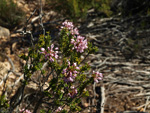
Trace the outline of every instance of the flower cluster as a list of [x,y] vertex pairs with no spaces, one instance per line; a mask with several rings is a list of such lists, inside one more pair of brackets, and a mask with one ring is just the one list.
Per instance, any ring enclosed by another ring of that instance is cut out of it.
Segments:
[[20,113],[33,113],[27,109],[24,109],[24,108],[20,110]]
[[58,113],[62,111],[62,108],[60,107],[58,107],[55,112],[56,113]]
[[78,93],[77,89],[73,86],[71,87],[71,91],[69,91],[68,95],[72,98],[74,98],[77,94]]
[[63,29],[64,28],[68,29],[73,36],[71,40],[71,44],[75,45],[74,46],[72,49],[77,51],[78,52],[83,53],[85,49],[89,48],[88,47],[87,43],[87,39],[85,39],[85,37],[80,36],[77,28],[74,28],[73,23],[71,22],[66,21],[61,24],[64,26],[60,27]]
[[80,36],[74,37],[76,38],[71,39],[71,44],[72,44],[75,46],[71,49],[75,50],[74,49],[78,52],[83,53],[85,49],[87,49],[88,48],[87,43],[87,39],[86,39],[83,37],[79,35]]
[[93,76],[95,82],[98,83],[99,81],[97,80],[102,80],[103,77],[102,73],[97,72],[93,71],[92,77]]
[[67,20],[63,22],[62,25],[64,25],[60,27],[63,28],[61,29],[66,28],[70,30],[71,30],[75,27],[74,26],[72,22],[68,22]]
[[64,71],[61,73],[65,75],[64,81],[67,82],[73,82],[79,72],[78,72],[80,68],[78,67],[76,63],[73,63],[73,65],[70,65],[70,63],[68,60],[68,67],[62,70]]
[[42,53],[41,51],[40,53],[45,55],[45,59],[48,60],[50,60],[50,62],[54,62],[54,59],[58,59],[58,50],[57,52],[58,48],[57,46],[54,51],[54,45],[52,43],[51,47],[48,47],[48,51],[45,50],[45,48],[41,48]]

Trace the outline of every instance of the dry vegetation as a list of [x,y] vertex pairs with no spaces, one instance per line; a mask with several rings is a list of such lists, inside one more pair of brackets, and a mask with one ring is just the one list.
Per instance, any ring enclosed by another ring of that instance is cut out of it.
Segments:
[[[150,111],[150,102],[149,98],[150,94],[150,82],[149,84],[150,76],[150,33],[149,29],[150,25],[149,21],[150,17],[149,15],[135,15],[127,17],[122,18],[119,16],[110,17],[106,16],[108,18],[101,18],[101,14],[93,11],[88,13],[88,17],[82,23],[78,23],[81,34],[86,36],[88,39],[90,41],[100,49],[95,55],[91,55],[88,59],[91,63],[92,68],[100,71],[103,73],[104,77],[103,81],[99,84],[96,84],[87,88],[90,92],[90,97],[82,99],[81,105],[83,109],[82,113],[90,113],[99,112],[100,107],[102,100],[105,99],[104,106],[104,113],[115,113],[123,111]],[[15,84],[19,84],[19,81],[23,76],[22,68],[26,61],[21,60],[18,55],[23,52],[27,53],[29,46],[28,42],[29,42],[28,36],[25,37],[17,32],[23,31],[24,25],[20,25],[15,28],[11,29],[11,35],[8,39],[4,38],[0,41],[0,82],[1,90],[5,88],[4,85],[5,78],[8,78],[6,84],[11,87]],[[50,31],[52,36],[57,36],[59,27],[64,18],[63,16],[56,12],[51,10],[48,3],[43,4],[43,22],[47,31]],[[33,31],[33,34],[36,40],[41,32],[38,8],[29,21],[30,24],[27,25],[27,30]],[[23,9],[28,19],[30,16],[39,5],[38,1],[24,0],[17,3],[19,8]],[[13,95],[16,90],[14,87],[14,90],[9,89],[7,95]],[[29,92],[37,88],[31,87],[26,91]],[[103,88],[105,89],[103,92]]]

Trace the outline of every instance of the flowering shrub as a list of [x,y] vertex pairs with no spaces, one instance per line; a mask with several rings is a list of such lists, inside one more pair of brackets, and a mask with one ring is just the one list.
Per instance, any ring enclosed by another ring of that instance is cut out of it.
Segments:
[[[41,113],[49,112],[47,113],[59,113],[59,112],[63,113],[70,112],[79,111],[82,109],[79,105],[81,97],[88,96],[88,91],[83,90],[89,85],[94,82],[98,83],[102,78],[102,74],[98,72],[93,71],[93,73],[89,75],[84,73],[90,70],[90,66],[88,63],[84,63],[84,61],[88,55],[96,51],[96,47],[93,47],[91,43],[87,42],[87,39],[79,34],[78,29],[74,27],[72,22],[65,21],[62,25],[60,29],[60,37],[58,42],[54,44],[52,43],[50,35],[48,33],[46,36],[42,35],[39,38],[38,43],[29,49],[28,55],[24,55],[24,54],[19,57],[23,58],[27,62],[24,68],[24,78],[20,87],[16,93],[11,100],[9,109],[12,111],[19,105],[25,106],[26,109],[21,110],[20,112],[27,113],[32,113],[27,109],[31,109],[31,104],[33,113],[35,113],[39,110],[44,106]],[[36,83],[37,90],[36,94],[31,92],[32,98],[28,95],[24,97],[24,90],[26,86],[33,82]],[[31,76],[37,75],[37,81]],[[83,60],[81,57],[85,55],[86,56]],[[34,103],[33,100],[37,100]]]
[[[78,29],[75,27],[74,27],[72,22],[66,21],[64,22],[63,22],[61,27],[60,44],[59,46],[60,50],[57,46],[56,52],[53,51],[54,46],[55,45],[51,44],[51,50],[48,46],[49,53],[43,48],[41,48],[41,54],[44,54],[46,60],[50,60],[51,63],[53,62],[53,64],[49,64],[51,68],[55,69],[57,76],[53,78],[50,83],[51,85],[55,84],[56,85],[52,87],[54,94],[58,96],[56,105],[58,105],[59,106],[56,111],[57,112],[61,112],[63,108],[61,107],[66,105],[69,106],[70,104],[70,109],[73,110],[80,110],[78,105],[80,98],[81,97],[82,97],[84,93],[83,89],[89,84],[95,81],[97,84],[99,79],[100,81],[102,78],[102,74],[98,72],[94,72],[94,70],[91,78],[88,78],[83,72],[88,70],[90,66],[88,65],[90,64],[86,64],[82,66],[80,65],[82,61],[81,60],[81,55],[85,54],[89,54],[95,51],[97,49],[96,48],[91,46],[91,43],[89,43],[88,44],[87,39],[79,34]],[[58,61],[57,63],[56,59],[59,59],[58,54],[57,56],[58,51],[60,51],[62,58],[63,63],[62,64],[58,64]],[[51,92],[48,91],[47,92],[50,96]],[[61,100],[65,100],[67,102],[62,102]],[[55,80],[54,84],[52,81]],[[54,63],[54,58],[55,58],[55,62]],[[56,89],[59,88],[60,90]]]

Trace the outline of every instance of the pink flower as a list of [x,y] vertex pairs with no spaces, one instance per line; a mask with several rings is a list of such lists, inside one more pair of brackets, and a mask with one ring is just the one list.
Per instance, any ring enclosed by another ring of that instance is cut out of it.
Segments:
[[20,113],[33,113],[27,109],[25,111],[24,107],[21,111],[20,109]]
[[43,54],[47,54],[47,50],[46,52],[45,48],[41,48],[41,49],[42,52],[39,53]]
[[72,98],[74,98],[77,94],[78,93],[77,89],[73,86],[71,87],[71,91],[69,91],[68,95]]
[[79,35],[79,32],[77,28],[74,28],[73,23],[66,20],[66,21],[62,23],[62,28],[61,26],[62,30],[64,28],[70,31],[70,32],[73,37],[71,40],[71,44],[75,45],[74,46],[72,49],[77,51],[78,52],[83,53],[85,49],[87,49],[88,48],[87,39],[86,39],[83,37]]
[[70,30],[72,30],[74,26],[73,27],[73,23],[66,20],[66,21],[61,24],[64,25],[60,27],[63,28],[61,29],[66,28]]
[[71,29],[71,34],[74,35],[79,35],[79,32],[77,28],[73,28],[75,29]]
[[83,53],[85,49],[87,49],[88,48],[87,43],[87,39],[86,39],[83,37],[79,35],[79,37],[78,35],[75,40],[75,38],[73,39],[71,39],[71,44],[72,44],[75,46],[71,49],[75,50],[74,49],[78,52]]
[[58,113],[62,111],[62,108],[60,107],[59,106],[55,112],[56,113]]
[[48,51],[45,50],[45,48],[41,48],[42,53],[41,51],[40,53],[45,55],[45,59],[47,59],[51,61],[49,62],[54,62],[54,59],[58,59],[58,50],[57,52],[58,48],[57,46],[54,50],[54,45],[52,43],[51,47],[48,47]]
[[64,21],[62,24],[61,29],[65,28],[69,30],[70,31],[72,35],[79,35],[78,29],[76,27],[75,29],[73,23],[68,21],[68,20]]
[[75,40],[73,39],[71,39],[71,44],[74,44],[75,42]]
[[102,73],[97,72],[93,71],[92,77],[93,76],[95,82],[98,83],[100,81],[98,80],[102,80],[103,76]]
[[73,65],[70,64],[70,61],[67,61],[68,64],[67,68],[63,69],[62,75],[63,73],[65,75],[64,80],[66,82],[73,82],[74,80],[77,76],[77,74],[80,72],[78,72],[80,68],[78,67],[76,63],[73,63]]

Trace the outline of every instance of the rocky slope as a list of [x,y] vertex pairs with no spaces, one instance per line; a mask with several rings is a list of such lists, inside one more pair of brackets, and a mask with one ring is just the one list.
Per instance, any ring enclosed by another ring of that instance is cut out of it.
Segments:
[[[105,94],[102,96],[106,98],[105,99],[104,109],[105,113],[115,113],[123,111],[132,110],[136,111],[141,110],[149,111],[150,109],[149,103],[150,87],[149,81],[150,69],[150,24],[149,22],[150,16],[133,16],[125,18],[116,17],[106,18],[101,18],[97,15],[89,16],[85,22],[79,24],[80,33],[85,36],[86,36],[89,41],[93,42],[93,44],[99,48],[99,51],[94,55],[89,56],[88,60],[90,61],[93,69],[96,69],[103,73],[104,77],[102,83],[93,85],[88,88],[90,91],[90,97],[87,99],[83,99],[82,102],[83,112],[99,112],[100,108],[102,93],[101,91],[102,85],[105,90]],[[22,71],[21,69],[25,61],[19,60],[18,55],[22,52],[27,52],[28,46],[27,42],[28,40],[18,33],[24,29],[22,27],[11,32],[10,37],[6,38],[1,38],[0,45],[0,64],[1,88],[5,84],[1,81],[8,77],[7,84],[11,83],[16,84],[15,79],[19,84],[19,81],[22,77]],[[53,30],[52,36],[58,33],[58,29],[57,28],[64,18],[53,11],[49,10],[43,0],[43,10],[44,14],[43,18],[43,22],[47,30]],[[22,8],[26,13],[28,18],[32,14],[35,8],[39,6],[38,1],[34,0],[16,0],[18,6]],[[39,14],[34,14],[29,23],[33,22],[34,23],[27,26],[27,30],[34,31],[35,38],[38,38],[37,30],[38,32],[42,29],[38,26],[39,22]],[[9,71],[13,69],[15,73]],[[25,43],[22,39],[26,39]],[[89,107],[93,105],[95,107]],[[10,63],[13,62],[13,65]]]

